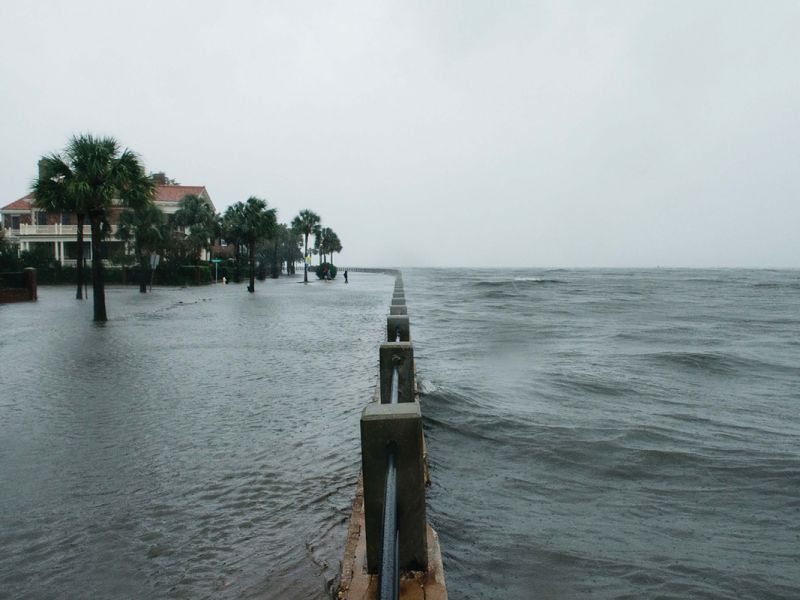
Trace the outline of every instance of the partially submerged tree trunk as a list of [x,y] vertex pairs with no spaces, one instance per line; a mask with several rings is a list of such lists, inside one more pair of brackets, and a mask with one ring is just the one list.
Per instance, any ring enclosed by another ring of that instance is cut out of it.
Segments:
[[140,269],[139,289],[140,293],[147,293],[147,275],[149,268],[149,264],[148,255],[144,252],[138,249],[137,254],[139,255]]
[[235,262],[234,281],[238,284],[241,280],[241,246],[239,241],[237,240],[234,246]]
[[304,266],[304,283],[308,283],[308,264],[306,258],[308,255],[308,232],[305,235],[305,250],[303,258]]
[[280,276],[281,268],[281,262],[279,258],[279,241],[277,235],[274,240],[273,249],[272,259],[271,276],[273,278],[277,278]]
[[77,255],[76,270],[77,282],[76,299],[83,300],[83,289],[85,280],[84,267],[83,228],[84,214],[80,213],[76,213],[77,223]]
[[249,277],[250,281],[248,288],[249,293],[254,293],[255,269],[255,240],[250,240],[248,244],[249,261],[250,269],[250,273]]
[[90,211],[90,216],[92,240],[92,274],[94,313],[94,321],[103,322],[107,321],[107,316],[105,302],[104,288],[103,265],[101,256],[102,252],[101,227],[104,211],[102,209]]

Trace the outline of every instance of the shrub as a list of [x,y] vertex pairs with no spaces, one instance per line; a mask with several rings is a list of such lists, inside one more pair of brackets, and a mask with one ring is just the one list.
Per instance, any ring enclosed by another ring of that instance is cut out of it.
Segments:
[[331,263],[326,262],[316,267],[316,273],[318,278],[322,279],[324,275],[325,270],[327,267],[330,279],[335,279],[337,272],[337,268]]

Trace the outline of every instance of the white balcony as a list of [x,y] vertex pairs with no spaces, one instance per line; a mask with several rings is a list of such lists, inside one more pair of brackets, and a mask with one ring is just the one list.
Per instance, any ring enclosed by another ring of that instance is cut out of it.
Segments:
[[[36,225],[20,224],[19,230],[6,230],[14,237],[34,236],[65,237],[73,239],[77,236],[77,225],[64,225],[60,224],[44,225]],[[83,225],[83,234],[88,239],[91,235],[91,229],[90,225]],[[110,234],[112,237],[116,232],[118,227],[112,224]]]
[[[18,235],[23,236],[36,235],[59,236],[70,236],[75,237],[77,234],[77,225],[64,225],[60,224],[44,225],[36,225],[20,224]],[[83,225],[83,231],[84,235],[89,235],[91,231],[90,225]]]

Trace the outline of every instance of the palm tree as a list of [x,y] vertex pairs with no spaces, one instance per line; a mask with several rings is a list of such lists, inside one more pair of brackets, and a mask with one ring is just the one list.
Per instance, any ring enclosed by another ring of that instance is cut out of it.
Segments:
[[71,213],[76,216],[77,243],[76,270],[77,280],[76,299],[82,300],[84,283],[84,253],[83,230],[85,216],[87,209],[85,198],[81,196],[77,188],[74,175],[70,167],[59,154],[55,153],[44,157],[39,161],[39,175],[32,185],[35,206],[49,212]]
[[136,153],[126,149],[121,151],[117,141],[110,137],[97,138],[89,134],[71,137],[63,156],[59,158],[61,171],[55,175],[57,180],[62,176],[70,195],[84,208],[90,219],[92,238],[92,272],[94,311],[94,321],[108,321],[105,302],[102,251],[103,223],[107,223],[106,211],[112,207],[115,199],[119,199],[123,205],[134,209],[146,203],[148,199],[147,187],[151,184]]
[[282,254],[281,249],[286,243],[287,239],[290,235],[290,231],[286,224],[278,224],[275,228],[271,241],[272,241],[272,246],[270,254],[271,264],[271,278],[278,278],[281,272]]
[[173,222],[177,225],[184,228],[185,240],[194,263],[199,263],[202,250],[209,248],[215,236],[216,224],[216,216],[212,207],[207,201],[196,195],[187,195],[179,202],[179,209],[173,214]]
[[303,260],[302,249],[303,240],[301,234],[297,232],[294,228],[287,228],[286,236],[282,245],[282,255],[283,259],[286,263],[287,275],[294,274],[297,260]]
[[250,282],[248,288],[249,293],[254,293],[255,273],[256,243],[273,235],[277,224],[276,209],[268,209],[266,201],[256,197],[252,196],[244,203],[237,203],[228,209],[237,219],[235,226],[241,236],[241,240],[246,243],[248,250],[250,273]]
[[314,251],[318,254],[320,266],[324,261],[324,240],[326,233],[330,228],[323,228],[319,225],[316,225],[313,232],[314,236]]
[[238,202],[228,207],[225,212],[222,218],[222,235],[228,243],[232,243],[234,247],[235,268],[234,277],[234,281],[238,283],[241,279],[241,247],[244,242],[244,203]]
[[321,219],[317,214],[310,210],[306,209],[300,211],[298,215],[292,220],[292,228],[299,233],[304,235],[304,283],[308,283],[308,265],[305,259],[308,255],[308,238],[310,234],[314,232],[315,228],[319,225]]
[[337,252],[341,252],[343,248],[339,239],[338,235],[332,230],[328,229],[328,231],[325,237],[325,249],[326,253],[330,258],[330,262],[333,266],[333,254]]
[[132,243],[140,268],[140,274],[139,289],[140,293],[147,293],[147,281],[146,277],[149,267],[149,257],[150,253],[156,252],[164,243],[167,236],[164,215],[162,211],[151,202],[137,210],[125,210],[120,216],[117,234],[117,238],[127,243]]

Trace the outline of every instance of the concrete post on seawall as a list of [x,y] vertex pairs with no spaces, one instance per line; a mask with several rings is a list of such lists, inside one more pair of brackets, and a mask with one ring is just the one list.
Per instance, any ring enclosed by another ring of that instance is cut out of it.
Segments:
[[414,402],[413,382],[414,378],[413,355],[413,345],[409,342],[388,342],[381,345],[379,351],[380,402],[386,404],[391,403],[391,384],[393,367],[398,366],[398,403]]
[[393,592],[392,585],[399,585],[399,598],[407,600],[448,600],[438,536],[426,519],[425,487],[428,483],[427,454],[421,416],[421,407],[416,395],[414,356],[403,284],[399,272],[392,272],[398,275],[387,321],[387,342],[379,346],[379,384],[369,405],[363,410],[360,422],[362,467],[351,516],[337,594],[339,600],[375,600]]
[[28,300],[35,301],[38,299],[37,290],[37,272],[35,268],[28,267],[23,270],[23,281],[28,293]]
[[428,559],[425,500],[425,483],[422,448],[422,425],[420,405],[415,402],[397,404],[371,403],[364,408],[361,419],[362,461],[367,558],[367,565],[369,573],[377,573],[380,566],[380,551],[384,490],[386,474],[387,448],[392,446],[396,454],[397,466],[397,500],[399,540],[399,565],[401,569],[426,570]]
[[397,342],[397,335],[399,332],[399,341],[406,342],[410,342],[410,325],[408,315],[389,315],[387,318],[387,341],[392,342]]

